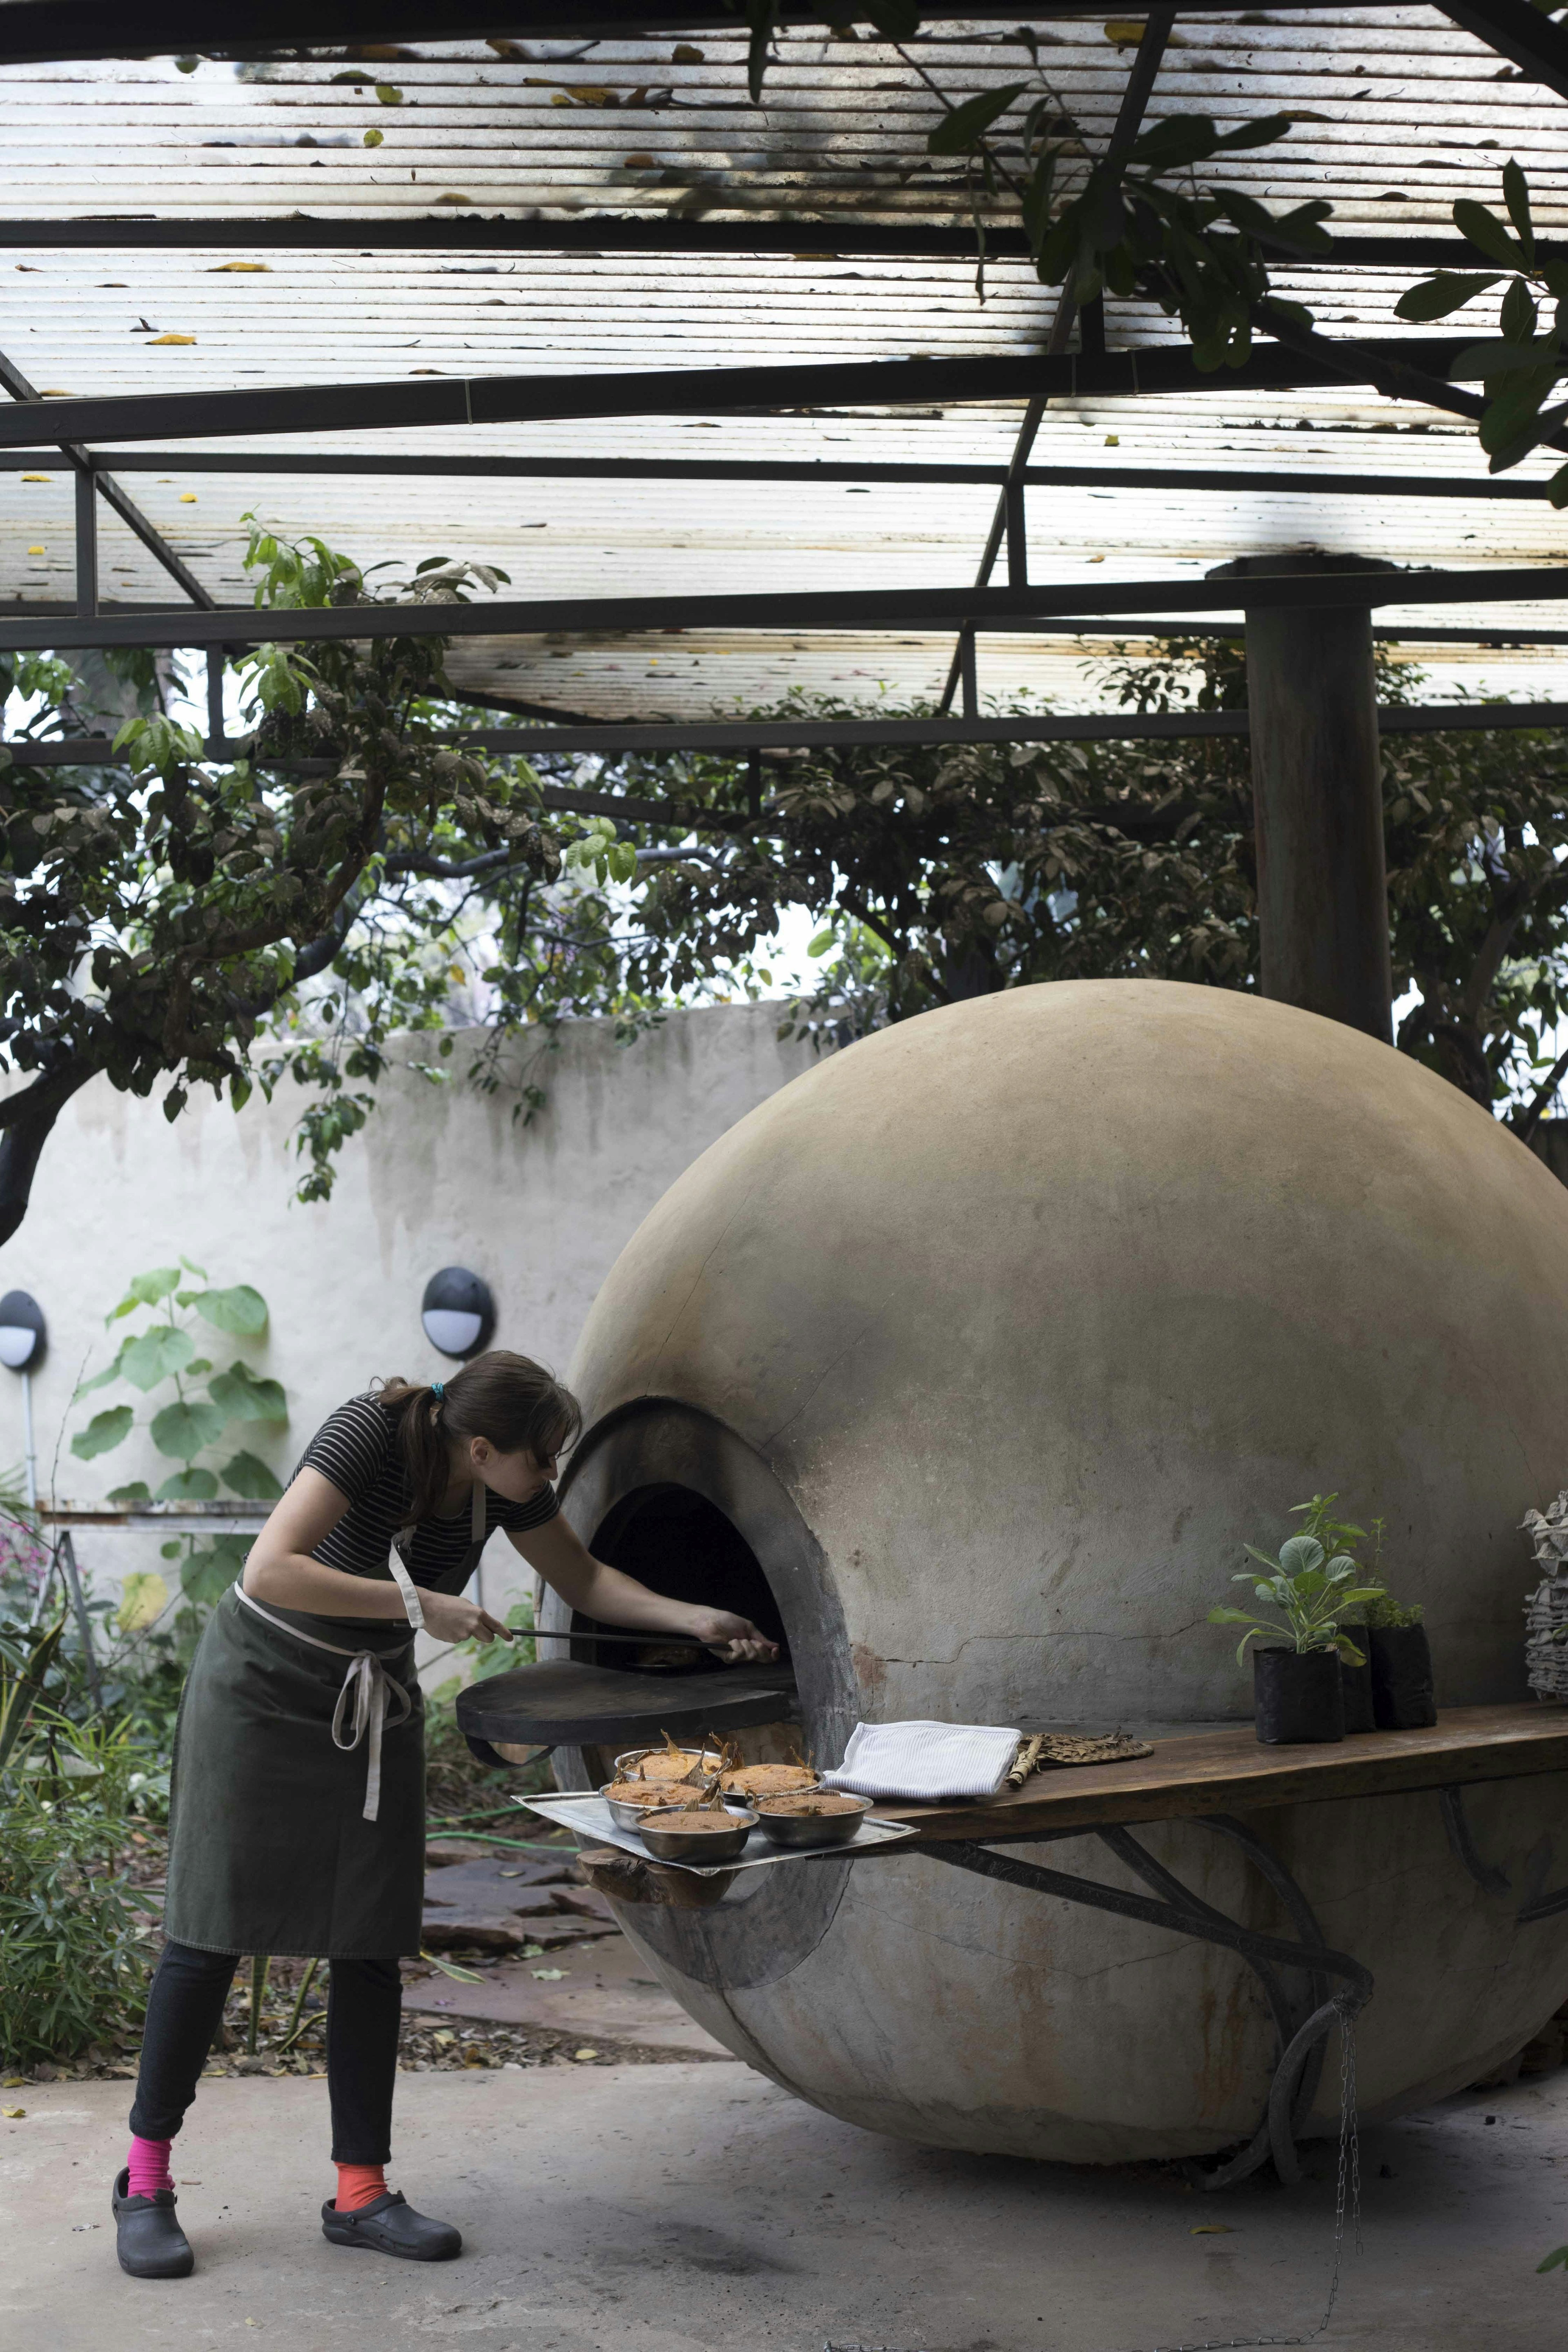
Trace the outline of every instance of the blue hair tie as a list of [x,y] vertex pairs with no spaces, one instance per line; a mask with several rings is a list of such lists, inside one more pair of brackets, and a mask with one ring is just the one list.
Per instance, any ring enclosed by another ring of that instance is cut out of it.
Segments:
[[445,1388],[443,1382],[437,1381],[431,1384],[431,1395],[438,1403],[444,1399]]

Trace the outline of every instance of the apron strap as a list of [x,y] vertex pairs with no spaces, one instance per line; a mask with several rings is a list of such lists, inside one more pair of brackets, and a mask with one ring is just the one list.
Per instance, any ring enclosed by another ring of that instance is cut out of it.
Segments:
[[417,1633],[426,1630],[422,1603],[406,1564],[404,1548],[411,1543],[416,1532],[416,1524],[412,1523],[397,1532],[389,1559],[390,1572],[400,1591],[408,1622]]
[[[397,1727],[412,1715],[412,1699],[402,1683],[388,1673],[379,1654],[370,1650],[354,1651],[305,1633],[263,1606],[237,1583],[233,1588],[239,1601],[272,1625],[306,1644],[350,1660],[333,1714],[331,1735],[337,1748],[349,1753],[368,1735],[366,1789],[362,1818],[374,1822],[379,1817],[383,1729]],[[388,1714],[389,1693],[397,1706],[396,1713]]]

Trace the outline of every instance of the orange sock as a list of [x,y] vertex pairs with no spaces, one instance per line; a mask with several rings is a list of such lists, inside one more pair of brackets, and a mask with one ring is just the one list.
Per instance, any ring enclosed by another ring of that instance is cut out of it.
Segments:
[[335,2205],[340,2213],[352,2212],[365,2207],[388,2192],[384,2166],[380,2165],[347,2164],[339,2163],[336,2167],[339,2179]]

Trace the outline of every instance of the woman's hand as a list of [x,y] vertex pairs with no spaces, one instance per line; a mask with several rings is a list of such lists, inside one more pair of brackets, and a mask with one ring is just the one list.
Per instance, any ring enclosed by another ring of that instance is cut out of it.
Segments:
[[746,1618],[726,1611],[700,1609],[690,1612],[689,1630],[696,1638],[717,1652],[727,1664],[770,1663],[778,1657],[778,1645],[762,1635],[758,1628]]
[[476,1638],[512,1640],[512,1631],[477,1604],[459,1596],[425,1591],[419,1595],[426,1631],[438,1641],[454,1645]]

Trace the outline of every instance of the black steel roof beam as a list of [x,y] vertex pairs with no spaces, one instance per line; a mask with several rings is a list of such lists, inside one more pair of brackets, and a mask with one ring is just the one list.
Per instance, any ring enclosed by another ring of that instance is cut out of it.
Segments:
[[[194,603],[205,609],[213,609],[215,601],[155,529],[109,474],[100,471],[79,443],[62,439],[56,446],[79,477],[89,478],[103,498]],[[42,407],[37,390],[14,364],[0,352],[0,383],[16,402]],[[82,509],[78,506],[79,575],[86,534],[82,529]],[[96,579],[96,534],[93,530],[93,572]]]
[[[1408,646],[1438,645],[1486,649],[1514,649],[1568,644],[1568,632],[1528,624],[1510,628],[1455,627],[1413,620],[1392,626],[1373,626],[1373,641]],[[1187,638],[1194,634],[1192,619],[1118,614],[1110,622],[1039,615],[1030,624],[1033,635],[1068,637],[1080,644]],[[41,620],[65,625],[75,622],[75,603],[39,599],[0,606],[0,645],[11,642],[11,624]],[[465,683],[453,690],[457,700],[574,723],[594,723],[582,714],[563,712],[550,705],[532,705]],[[145,614],[165,619],[168,608],[119,599],[106,609],[121,616]],[[1205,619],[1201,632],[1205,636],[1241,638],[1243,624]],[[50,642],[64,646],[72,642],[69,625],[58,625]],[[247,642],[256,638],[256,622],[253,611]]]
[[[164,0],[130,11],[110,0],[8,0],[0,10],[0,64],[195,53],[227,58],[258,58],[280,48],[315,51],[340,43],[393,43],[422,38],[446,42],[499,34],[523,38],[628,38],[698,29],[743,38],[745,27],[738,8],[700,5],[653,7],[630,0],[246,0],[243,40],[224,39],[209,0]],[[964,6],[942,0],[940,17],[952,21],[1012,24],[1019,12],[998,5]],[[825,26],[843,20],[830,8],[781,5],[775,18],[784,27]],[[1038,20],[1083,16],[1082,0],[1032,0],[1028,16]],[[1294,0],[1297,6],[1328,9],[1363,5],[1363,0]],[[1229,10],[1236,0],[1184,0],[1194,10]]]
[[[874,462],[499,457],[438,454],[200,451],[101,451],[90,454],[91,466],[122,471],[440,478],[771,482],[1004,487],[1009,477],[1008,466]],[[1308,496],[1457,498],[1530,501],[1545,496],[1549,478],[1358,473],[1331,471],[1027,465],[1019,478],[1027,486]],[[0,473],[31,470],[58,460],[53,449],[36,448],[0,453]]]
[[[268,608],[264,623],[268,638],[290,642],[440,635],[451,638],[677,632],[692,629],[806,631],[947,629],[969,625],[982,630],[1029,633],[1040,621],[1068,617],[1095,623],[1151,606],[1172,614],[1280,608],[1556,602],[1568,596],[1568,565],[1449,572],[1386,570],[1345,574],[1281,574],[1247,580],[1200,579],[975,588],[716,593],[526,602],[500,599],[456,606],[428,603],[320,608]],[[257,637],[259,625],[255,607],[201,613],[110,613],[69,625],[71,645],[197,646]],[[19,649],[45,646],[64,639],[53,617],[20,618],[15,606],[0,618],[5,642]]]
[[[279,216],[156,218],[134,215],[0,219],[0,247],[54,249],[240,249],[490,251],[638,255],[765,254],[822,261],[867,256],[973,262],[976,239],[972,223],[877,222],[838,218],[675,218],[605,213],[563,219],[418,215],[409,217]],[[1437,232],[1405,236],[1349,234],[1334,237],[1331,255],[1290,257],[1289,271],[1358,267],[1423,269],[1475,261],[1474,250],[1455,235]],[[991,258],[1030,258],[1025,233],[1002,220],[985,223],[986,252]],[[1540,242],[1542,258],[1563,257],[1568,247]]]
[[1440,11],[1500,56],[1509,58],[1526,78],[1568,98],[1568,36],[1561,26],[1527,0],[1436,0]]
[[1263,342],[1244,365],[1217,376],[1199,371],[1185,346],[1162,345],[1145,351],[1019,358],[994,356],[564,375],[449,377],[29,401],[0,413],[0,448],[44,439],[184,439],[263,434],[485,425],[584,418],[830,407],[909,407],[1018,400],[1295,389],[1368,381],[1359,371],[1382,365],[1414,367],[1439,380],[1464,343],[1453,338],[1361,339],[1330,358]]
[[[429,739],[501,755],[655,754],[685,751],[715,753],[942,744],[1170,740],[1247,736],[1249,714],[1241,709],[1214,712],[1031,714],[814,721],[789,715],[759,722],[595,721],[519,730],[467,729],[437,733]],[[1382,733],[1405,733],[1568,728],[1568,702],[1491,704],[1487,703],[1381,706],[1377,716]],[[11,748],[15,766],[78,766],[112,763],[116,759],[111,737],[18,743]],[[684,819],[685,805],[626,801],[611,793],[587,794],[546,786],[549,805],[594,813],[618,807]],[[262,762],[280,769],[331,772],[331,761]],[[249,740],[225,743],[212,757],[236,757],[251,751]],[[740,812],[720,812],[714,820],[728,827],[743,821]]]

